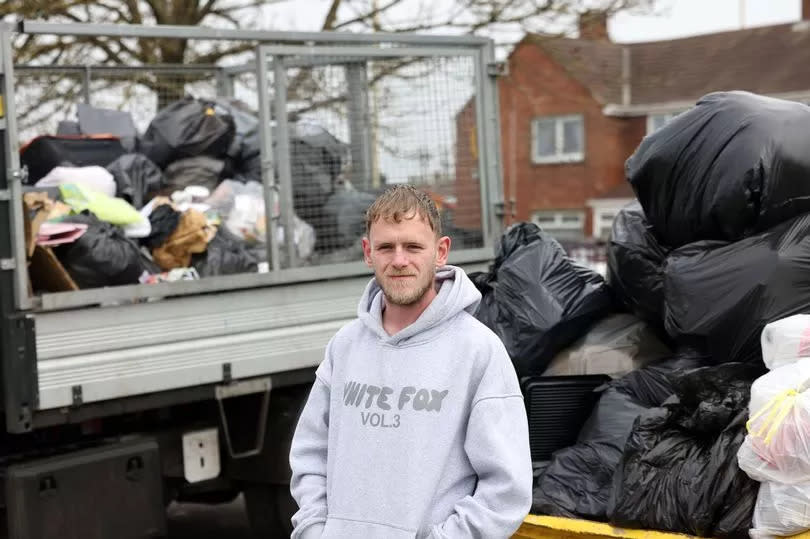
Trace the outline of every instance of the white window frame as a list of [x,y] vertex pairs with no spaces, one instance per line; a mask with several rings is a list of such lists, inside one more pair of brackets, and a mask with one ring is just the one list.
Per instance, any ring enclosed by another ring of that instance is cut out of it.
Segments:
[[[618,214],[618,210],[611,208],[600,208],[598,209],[594,209],[593,218],[593,238],[600,240],[605,240],[609,237],[616,215]],[[602,235],[605,230],[608,232],[607,236]]]
[[658,113],[652,113],[647,115],[646,120],[646,133],[649,134],[655,131],[654,124],[654,118],[662,118],[665,120],[661,127],[670,121],[678,115],[684,111],[672,111],[674,112]]
[[[531,127],[531,148],[532,162],[535,164],[568,163],[583,162],[585,154],[586,136],[584,114],[571,114],[569,115],[540,116],[532,118]],[[539,121],[547,121],[553,119],[555,128],[555,154],[543,156],[537,154],[537,130]],[[562,153],[564,141],[564,122],[572,120],[577,120],[580,122],[582,131],[582,149],[577,152]]]
[[[612,198],[608,199],[592,199],[586,202],[592,213],[591,236],[594,239],[601,240],[608,239],[602,235],[604,230],[608,230],[608,235],[612,229],[613,222],[620,211],[634,200],[633,198]],[[604,222],[607,215],[611,215],[614,217],[608,222]]]
[[[552,236],[557,238],[556,233],[576,233],[577,238],[563,235],[563,239],[583,239],[585,236],[585,210],[535,210],[531,216],[531,221],[536,224],[545,232],[549,233]],[[540,217],[553,217],[551,224],[545,219],[541,221]],[[575,221],[570,220],[571,217],[576,217]],[[566,216],[569,220],[565,220]]]

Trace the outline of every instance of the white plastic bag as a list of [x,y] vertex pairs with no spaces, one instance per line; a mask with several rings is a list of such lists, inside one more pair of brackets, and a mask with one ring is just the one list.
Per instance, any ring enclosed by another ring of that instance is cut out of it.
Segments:
[[760,487],[753,517],[753,528],[750,532],[751,539],[768,539],[779,536],[795,535],[810,529],[810,483],[805,483],[790,485],[772,482],[765,482]]
[[584,336],[556,355],[542,375],[547,376],[606,374],[616,378],[645,365],[671,355],[672,351],[664,345],[647,324],[630,314],[614,314],[596,323]]
[[239,237],[243,238],[249,243],[262,243],[266,236],[265,217],[265,209],[264,202],[261,196],[257,197],[250,194],[246,193],[244,194],[237,194],[234,198],[232,207],[225,224],[229,231]]
[[789,477],[783,474],[777,469],[761,458],[755,453],[751,445],[750,439],[747,435],[738,451],[737,456],[738,466],[742,470],[752,479],[761,483],[763,482],[774,481],[782,482],[789,481]]
[[738,454],[739,466],[754,479],[761,481],[766,480],[790,483],[810,482],[810,361],[800,361],[776,369],[757,379],[752,386],[749,408],[750,418],[747,424],[748,434]]
[[115,197],[117,188],[113,175],[103,167],[99,166],[76,167],[66,166],[56,166],[47,175],[39,180],[34,186],[42,188],[47,187],[57,187],[63,184],[79,184],[86,188],[106,195],[109,197]]
[[770,370],[793,363],[802,358],[810,358],[810,315],[804,314],[799,314],[776,321],[766,325],[761,335],[761,344],[764,363]]
[[[294,215],[294,240],[296,248],[296,254],[299,259],[307,260],[313,254],[316,241],[316,236],[314,228],[308,223],[299,218],[297,215]],[[284,227],[278,226],[277,230],[278,236],[279,244],[284,245],[285,241]]]
[[[233,234],[251,244],[264,243],[266,240],[265,207],[262,184],[254,181],[243,183],[231,180],[224,180],[205,202],[210,208],[218,213],[222,219],[226,228]],[[294,223],[293,238],[298,258],[307,259],[313,254],[316,240],[314,228],[294,214]],[[281,245],[285,244],[284,228],[279,224],[276,231],[278,240]],[[277,200],[274,216],[279,218],[279,209]]]

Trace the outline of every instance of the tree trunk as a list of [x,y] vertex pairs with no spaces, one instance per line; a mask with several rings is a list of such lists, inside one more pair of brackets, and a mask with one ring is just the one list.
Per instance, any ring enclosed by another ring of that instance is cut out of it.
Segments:
[[201,78],[199,73],[193,71],[183,72],[179,67],[184,65],[188,41],[183,39],[163,39],[158,42],[159,61],[163,64],[178,66],[178,71],[155,71],[155,83],[152,89],[157,93],[158,105],[158,111],[169,104],[185,97],[186,84]]

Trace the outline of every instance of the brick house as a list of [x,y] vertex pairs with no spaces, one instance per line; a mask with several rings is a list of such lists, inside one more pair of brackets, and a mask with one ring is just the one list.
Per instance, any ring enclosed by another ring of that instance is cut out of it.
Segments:
[[[700,96],[713,91],[740,89],[777,97],[810,102],[810,0],[802,0],[803,21],[655,42],[620,44],[609,41],[605,16],[596,14],[581,19],[579,39],[526,35],[514,48],[507,60],[509,73],[499,79],[501,139],[505,201],[514,201],[515,214],[509,221],[533,221],[563,240],[606,239],[615,213],[634,198],[624,175],[624,164],[644,136],[693,104]],[[458,169],[459,204],[468,204],[463,200],[478,196],[472,189],[476,171]],[[457,114],[458,153],[470,137],[472,107],[467,106]]]

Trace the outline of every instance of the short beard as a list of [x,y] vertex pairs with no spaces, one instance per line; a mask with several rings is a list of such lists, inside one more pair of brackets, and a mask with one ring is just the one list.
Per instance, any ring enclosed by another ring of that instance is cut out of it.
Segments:
[[410,290],[402,291],[393,289],[389,290],[383,284],[385,281],[381,279],[377,279],[381,287],[387,303],[400,306],[409,306],[419,302],[434,284],[436,271],[431,272],[430,277],[424,285],[418,289],[411,291]]

